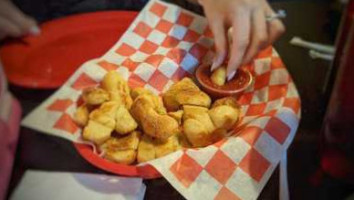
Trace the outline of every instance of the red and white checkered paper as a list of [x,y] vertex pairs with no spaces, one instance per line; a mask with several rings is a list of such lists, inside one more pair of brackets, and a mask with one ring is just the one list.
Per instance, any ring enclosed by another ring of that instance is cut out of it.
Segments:
[[[182,150],[147,163],[155,168],[187,199],[256,199],[268,180],[294,137],[300,119],[300,100],[295,86],[283,63],[274,49],[270,47],[260,53],[251,65],[247,66],[254,76],[254,83],[239,100],[244,117],[242,123],[233,136],[206,147],[198,150],[194,149]],[[22,121],[23,125],[45,133],[65,138],[75,142],[81,141],[81,129],[72,121],[72,115],[76,108],[76,103],[83,88],[97,85],[108,70],[117,70],[128,82],[131,87],[143,86],[158,94],[168,89],[170,85],[184,77],[192,74],[197,66],[203,62],[210,62],[213,55],[213,41],[211,32],[208,28],[206,19],[174,5],[152,0],[145,7],[119,41],[101,58],[89,61],[81,66],[59,90],[31,113]]]

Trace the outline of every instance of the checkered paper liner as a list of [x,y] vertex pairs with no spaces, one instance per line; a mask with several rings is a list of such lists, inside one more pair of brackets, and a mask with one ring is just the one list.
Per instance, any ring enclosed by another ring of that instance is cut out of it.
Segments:
[[[242,125],[235,130],[235,134],[205,148],[182,150],[141,165],[151,165],[177,189],[186,199],[256,199],[280,161],[282,153],[286,151],[294,137],[300,119],[300,100],[295,85],[276,51],[272,47],[268,47],[257,55],[253,63],[247,67],[254,76],[254,83],[239,100],[242,107]],[[144,8],[118,42],[101,58],[89,61],[82,65],[59,90],[23,119],[22,125],[52,135],[58,136],[76,142],[81,142],[81,130],[73,121],[72,116],[76,109],[79,96],[84,88],[97,85],[108,70],[116,70],[127,80],[130,87],[144,87],[159,95],[175,82],[186,76],[191,76],[198,65],[202,63],[210,63],[213,53],[213,41],[211,32],[208,28],[206,19],[179,7],[156,0],[152,0]]]

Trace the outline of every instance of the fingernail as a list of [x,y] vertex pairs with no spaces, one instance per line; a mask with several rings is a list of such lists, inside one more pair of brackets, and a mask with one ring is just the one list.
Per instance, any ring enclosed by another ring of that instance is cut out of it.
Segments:
[[227,80],[228,81],[229,81],[235,76],[236,72],[236,70],[232,72],[228,75]]
[[41,32],[40,28],[38,26],[34,26],[30,28],[29,33],[32,35],[39,35]]
[[211,71],[213,71],[219,67],[222,63],[224,58],[224,56],[220,54],[218,54],[214,57],[213,62],[211,67]]
[[215,60],[215,58],[212,64],[210,71],[211,70],[212,73],[218,66],[218,65]]

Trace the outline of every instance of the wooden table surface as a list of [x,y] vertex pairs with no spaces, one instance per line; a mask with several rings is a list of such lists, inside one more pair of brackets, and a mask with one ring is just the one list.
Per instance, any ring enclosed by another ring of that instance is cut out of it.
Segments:
[[[331,41],[329,34],[324,31],[325,24],[327,24],[329,4],[321,2],[295,1],[284,2],[272,3],[275,9],[281,8],[287,10],[288,16],[285,21],[287,31],[285,35],[277,42],[275,46],[286,65],[296,84],[302,99],[302,118],[298,132],[293,145],[289,148],[289,174],[291,197],[299,197],[292,191],[297,190],[293,187],[301,187],[301,183],[292,181],[297,180],[296,176],[302,173],[300,170],[305,167],[305,163],[301,167],[297,167],[302,160],[293,160],[300,158],[296,143],[318,135],[324,110],[322,88],[325,82],[326,73],[331,65],[327,62],[309,59],[308,51],[300,48],[289,45],[289,40],[295,35],[300,36],[306,39],[326,43]],[[76,151],[71,143],[62,139],[42,134],[39,134],[35,131],[22,127],[19,140],[14,168],[10,184],[9,195],[18,184],[26,169],[31,169],[53,171],[103,173],[105,172],[91,165],[82,158]],[[55,91],[53,90],[34,90],[22,88],[14,86],[10,86],[11,91],[19,100],[23,108],[23,116],[28,113]],[[148,180],[144,181],[147,186],[145,199],[185,199],[165,180],[161,177],[160,179]],[[260,195],[259,199],[278,199],[279,175],[277,169]]]

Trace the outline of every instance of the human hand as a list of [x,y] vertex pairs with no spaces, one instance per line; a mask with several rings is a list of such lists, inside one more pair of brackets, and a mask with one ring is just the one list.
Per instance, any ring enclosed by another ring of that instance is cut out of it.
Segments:
[[[275,13],[266,0],[198,0],[199,4],[203,7],[204,11],[209,23],[210,28],[214,36],[216,50],[216,54],[211,69],[212,71],[219,67],[224,61],[228,54],[229,58],[227,69],[227,79],[231,80],[234,76],[239,65],[249,63],[256,54],[263,48],[271,44],[284,33],[285,28],[282,22],[278,19],[274,19],[270,21],[266,20],[267,16],[275,15]],[[228,32],[229,28],[233,29],[231,34],[232,44],[229,49]]]
[[40,32],[40,30],[37,25],[34,19],[26,15],[22,12],[9,0],[0,0],[0,40],[1,40],[7,37],[19,37],[28,34],[38,35]]

